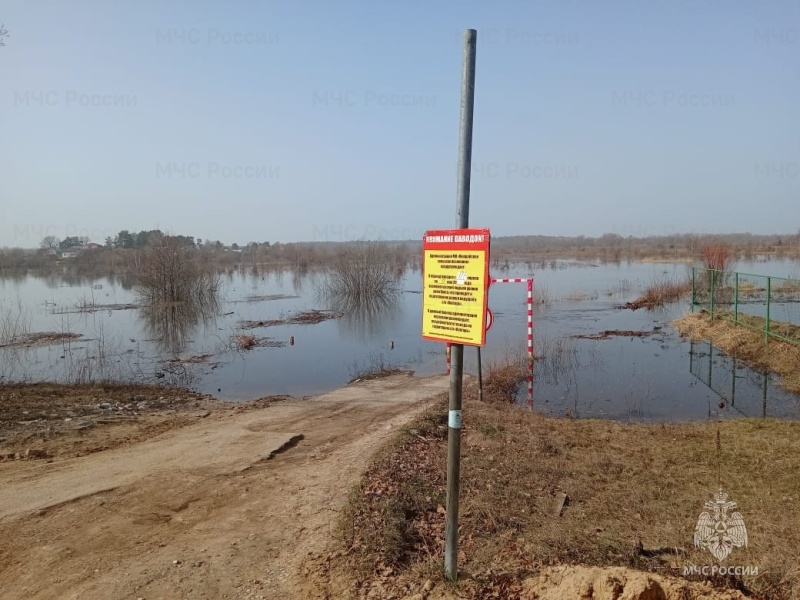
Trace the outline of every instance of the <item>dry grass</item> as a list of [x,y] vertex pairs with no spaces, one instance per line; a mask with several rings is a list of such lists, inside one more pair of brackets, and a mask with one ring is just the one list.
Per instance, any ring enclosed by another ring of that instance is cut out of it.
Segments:
[[344,314],[340,311],[311,309],[313,310],[303,311],[286,318],[280,319],[258,320],[244,320],[239,322],[239,327],[243,329],[250,329],[290,324],[317,324],[327,320],[341,318]]
[[67,332],[38,332],[32,333],[21,334],[0,345],[0,348],[28,347],[53,345],[78,339],[84,336],[80,334]]
[[626,303],[624,307],[634,310],[641,308],[645,308],[651,310],[679,300],[688,294],[692,290],[691,282],[687,280],[678,280],[665,276],[652,282],[640,297],[633,301]]
[[483,381],[484,389],[484,399],[491,401],[497,401],[509,403],[515,403],[520,386],[527,380],[528,372],[527,360],[520,354],[513,355],[507,352],[505,358],[491,362],[488,366],[487,374]]
[[[622,424],[614,421],[552,419],[498,402],[477,403],[474,388],[466,388],[462,441],[460,537],[460,570],[472,574],[451,591],[462,598],[518,598],[513,584],[549,565],[571,563],[624,566],[680,576],[684,565],[714,564],[709,553],[693,548],[693,530],[704,504],[718,489],[715,443],[717,428],[721,434],[721,485],[738,504],[750,533],[748,549],[734,549],[734,564],[759,565],[759,576],[716,581],[723,585],[746,588],[766,598],[791,600],[800,592],[800,505],[796,500],[800,495],[800,424],[770,420],[743,420],[718,423],[668,424]],[[353,494],[344,514],[340,532],[344,555],[338,566],[363,593],[374,579],[401,596],[417,592],[427,578],[440,584],[445,513],[446,405],[444,397],[380,455]],[[561,517],[554,516],[555,497],[563,491],[570,497]],[[677,555],[663,549],[680,548]],[[502,587],[500,597],[491,594]]]
[[[757,328],[756,330],[734,323],[723,317],[728,312],[721,312],[712,320],[705,310],[676,319],[672,324],[680,333],[694,340],[709,340],[727,354],[743,361],[755,370],[767,371],[780,375],[782,387],[791,392],[800,393],[800,347],[776,339],[765,344],[763,329],[765,322],[763,318],[740,314],[739,319],[744,323]],[[800,341],[800,328],[789,323],[771,322],[771,331]]]
[[383,378],[400,373],[408,372],[408,370],[399,368],[386,359],[383,352],[371,351],[368,359],[362,363],[356,360],[350,365],[349,370],[350,379],[347,384],[359,383],[359,382]]
[[179,358],[181,357],[169,359],[169,362],[175,364],[211,364],[213,355],[211,354],[201,354],[199,355],[193,355],[185,357]]
[[234,341],[238,349],[243,350],[249,350],[256,347],[258,339],[256,336],[252,335],[242,334],[234,336]]
[[609,339],[612,337],[645,337],[655,334],[656,330],[645,331],[635,330],[605,330],[601,332],[593,334],[580,334],[572,336],[577,339],[604,340]]
[[265,337],[260,337],[253,335],[241,333],[232,335],[231,340],[231,346],[240,351],[247,351],[263,347],[270,347],[274,348],[279,347],[284,347],[287,342],[280,341]]
[[563,299],[567,301],[578,302],[593,300],[596,300],[598,296],[594,293],[586,291],[577,291],[566,295]]
[[774,291],[781,293],[791,293],[800,291],[800,280],[794,279],[785,279],[778,285],[773,288],[773,292]]
[[119,304],[98,304],[91,302],[81,302],[73,308],[69,308],[57,309],[50,312],[53,314],[74,314],[93,313],[101,311],[139,310],[143,305],[129,303]]
[[548,285],[545,283],[536,283],[534,286],[533,296],[532,300],[535,305],[547,306],[548,308],[552,303],[552,297],[550,293]]
[[752,294],[758,292],[762,292],[766,291],[766,288],[757,286],[750,282],[740,282],[738,287],[739,293],[748,294]]

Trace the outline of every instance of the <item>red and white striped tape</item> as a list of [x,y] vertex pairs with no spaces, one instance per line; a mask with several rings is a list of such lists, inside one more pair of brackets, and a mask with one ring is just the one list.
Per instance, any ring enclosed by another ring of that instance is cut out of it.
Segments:
[[529,370],[528,375],[528,405],[532,410],[533,406],[533,288],[534,282],[533,278],[491,278],[490,283],[527,283],[527,349]]
[[[533,288],[534,282],[533,278],[491,278],[490,283],[527,283],[527,349],[529,369],[528,376],[528,405],[532,410],[533,406]],[[446,348],[447,374],[450,375],[451,344],[447,341]]]

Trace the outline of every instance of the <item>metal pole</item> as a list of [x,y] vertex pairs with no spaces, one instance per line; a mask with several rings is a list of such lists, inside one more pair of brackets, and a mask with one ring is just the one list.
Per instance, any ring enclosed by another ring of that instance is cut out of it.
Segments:
[[[446,579],[456,580],[458,573],[458,522],[460,479],[460,447],[463,371],[463,344],[453,344],[451,350],[451,360],[448,427],[447,488],[444,566]],[[457,195],[456,228],[468,228],[471,164],[477,30],[469,29],[465,32],[464,39],[461,102]]]
[[695,280],[696,276],[696,267],[692,267],[692,277],[691,300],[691,312],[694,312],[694,309],[696,298]]
[[734,302],[734,312],[735,316],[734,321],[738,324],[738,310],[739,288],[739,274],[737,271],[735,274],[735,279]]
[[767,294],[766,309],[765,332],[765,343],[768,343],[769,339],[770,325],[770,314],[771,292],[771,278],[767,276]]
[[711,287],[710,294],[710,309],[711,319],[713,322],[714,314],[715,290],[715,271],[711,269],[710,274]]
[[477,348],[477,361],[478,383],[478,400],[482,402],[483,400],[483,383],[482,376],[481,353],[481,348],[479,345]]

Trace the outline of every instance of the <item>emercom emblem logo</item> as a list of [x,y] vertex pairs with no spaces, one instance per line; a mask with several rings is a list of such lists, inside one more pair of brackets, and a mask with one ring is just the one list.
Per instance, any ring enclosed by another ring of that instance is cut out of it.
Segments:
[[706,549],[719,561],[725,560],[734,548],[747,547],[748,537],[742,514],[735,510],[738,504],[729,500],[727,494],[720,489],[715,495],[713,501],[709,501],[704,504],[705,511],[700,515],[695,528],[694,539],[694,545],[699,548]]

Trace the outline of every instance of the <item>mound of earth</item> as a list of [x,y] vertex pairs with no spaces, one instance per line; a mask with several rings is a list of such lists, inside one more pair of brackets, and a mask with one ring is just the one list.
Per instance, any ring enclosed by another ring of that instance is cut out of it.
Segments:
[[524,581],[522,597],[531,600],[561,600],[565,599],[596,600],[744,600],[746,597],[738,591],[714,589],[705,584],[619,567],[558,566],[545,569],[537,578],[529,578]]

